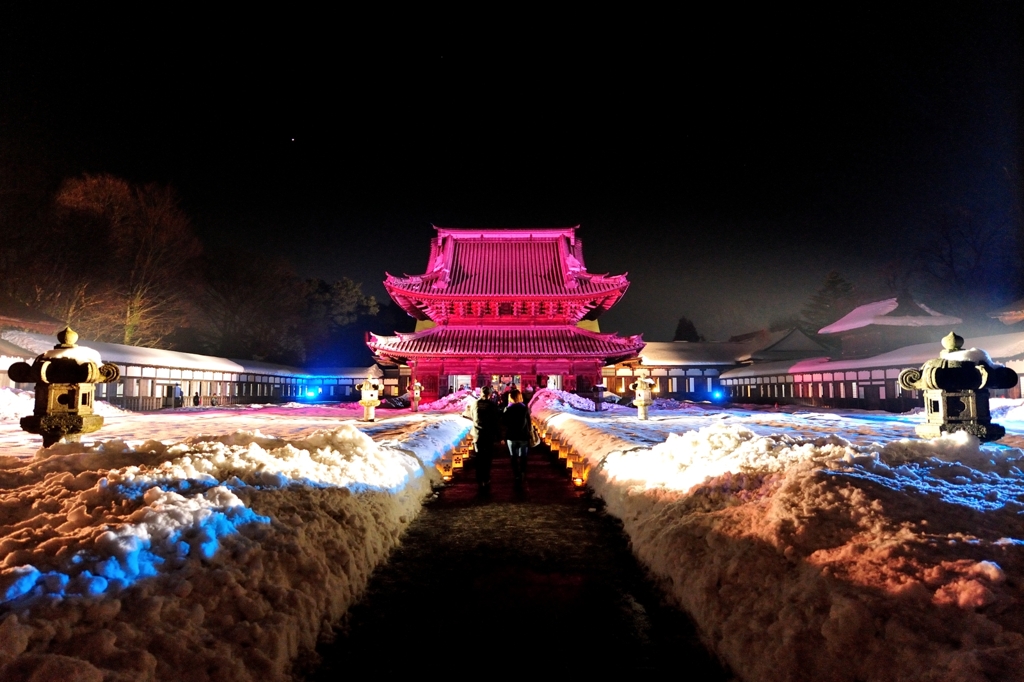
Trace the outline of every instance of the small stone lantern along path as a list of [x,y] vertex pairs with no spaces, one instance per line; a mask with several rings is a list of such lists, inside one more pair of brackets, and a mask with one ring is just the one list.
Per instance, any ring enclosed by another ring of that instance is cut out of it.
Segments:
[[309,682],[333,680],[356,673],[395,674],[448,678],[484,678],[509,672],[605,676],[610,672],[663,672],[701,680],[731,679],[699,641],[689,617],[662,602],[662,596],[633,557],[618,521],[600,512],[601,503],[573,487],[560,460],[552,464],[548,450],[543,446],[532,449],[523,490],[515,487],[508,457],[495,457],[490,494],[479,496],[472,470],[459,472],[411,525],[391,559],[374,574],[364,599],[350,610],[333,643],[319,646],[319,667],[312,661],[300,662],[298,672]]

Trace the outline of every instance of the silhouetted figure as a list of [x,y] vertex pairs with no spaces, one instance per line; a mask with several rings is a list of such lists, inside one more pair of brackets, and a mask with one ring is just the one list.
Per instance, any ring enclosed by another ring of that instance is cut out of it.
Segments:
[[523,394],[517,389],[511,389],[508,395],[508,405],[502,415],[502,422],[505,432],[505,439],[511,458],[512,469],[516,483],[521,483],[525,476],[527,458],[529,447],[531,418],[528,407],[523,401]]
[[501,437],[501,423],[502,413],[498,405],[492,400],[493,388],[485,385],[482,390],[482,397],[469,406],[462,416],[470,419],[474,422],[470,435],[474,442],[476,469],[476,479],[481,491],[485,492],[489,490],[492,463],[495,448]]
[[194,397],[193,395],[192,402],[193,406],[199,406],[201,401],[200,402],[200,397],[198,392],[195,392]]

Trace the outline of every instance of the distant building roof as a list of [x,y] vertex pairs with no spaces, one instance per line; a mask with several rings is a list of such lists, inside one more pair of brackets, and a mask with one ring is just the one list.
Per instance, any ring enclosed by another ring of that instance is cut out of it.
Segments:
[[739,357],[749,351],[750,343],[722,342],[695,342],[675,341],[673,342],[648,342],[638,354],[639,365],[647,366],[736,365]]
[[615,335],[590,332],[572,326],[554,327],[463,327],[439,326],[420,332],[390,336],[369,335],[368,345],[375,354],[395,358],[452,356],[529,357],[591,357],[613,362],[635,354],[644,344],[640,336],[624,338]]
[[643,366],[670,366],[731,365],[748,362],[801,358],[824,353],[826,349],[797,329],[774,332],[763,330],[738,336],[727,342],[648,342],[638,355],[638,361]]
[[820,335],[838,333],[873,325],[909,327],[940,326],[948,326],[963,323],[960,318],[944,315],[906,297],[895,297],[859,306],[839,320],[819,330]]
[[[938,341],[908,346],[870,357],[846,360],[833,360],[823,357],[755,364],[730,370],[722,374],[722,379],[787,374],[892,367],[908,368],[921,366],[926,360],[938,357],[942,347]],[[987,351],[996,362],[1010,363],[1024,358],[1024,332],[969,338],[965,339],[964,348],[974,347]]]
[[64,322],[36,310],[16,300],[5,293],[0,292],[0,329],[5,328],[18,329],[46,334],[54,334],[65,326]]
[[1024,320],[1024,299],[1019,299],[1000,309],[988,313],[988,317],[996,318],[1007,325],[1015,324]]
[[14,344],[4,339],[0,339],[0,356],[26,358],[33,358],[38,354]]

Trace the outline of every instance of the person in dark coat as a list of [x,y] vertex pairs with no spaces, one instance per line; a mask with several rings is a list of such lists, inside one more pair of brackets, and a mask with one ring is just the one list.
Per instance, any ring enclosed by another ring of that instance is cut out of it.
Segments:
[[496,402],[492,399],[493,388],[485,385],[482,390],[482,397],[470,405],[462,416],[472,420],[471,438],[474,442],[476,473],[476,479],[481,492],[489,491],[492,463],[495,449],[501,438],[502,413]]
[[521,483],[525,475],[530,436],[531,417],[528,407],[523,401],[523,394],[517,389],[513,388],[508,394],[509,402],[502,415],[502,423],[505,433],[505,438],[511,458],[512,469],[516,483]]

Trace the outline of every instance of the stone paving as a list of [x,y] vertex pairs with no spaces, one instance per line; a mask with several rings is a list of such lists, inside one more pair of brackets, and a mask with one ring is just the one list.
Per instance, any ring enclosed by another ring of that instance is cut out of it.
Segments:
[[618,521],[601,513],[600,502],[572,488],[563,466],[551,462],[543,446],[531,453],[526,486],[514,487],[507,456],[495,460],[490,494],[479,495],[470,465],[439,493],[407,531],[400,548],[375,574],[364,598],[337,628],[335,641],[320,645],[315,660],[300,661],[296,675],[312,682],[331,680],[356,672],[424,674],[441,666],[451,668],[446,677],[474,677],[507,671],[606,674],[611,671],[640,673],[665,671],[688,680],[726,680],[730,677],[699,642],[691,621],[681,612],[663,604],[660,591],[647,580],[631,553]]

